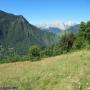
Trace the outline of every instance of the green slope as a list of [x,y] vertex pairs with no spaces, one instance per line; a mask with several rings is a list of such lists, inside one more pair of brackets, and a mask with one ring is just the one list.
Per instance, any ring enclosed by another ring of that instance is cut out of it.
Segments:
[[71,53],[64,55],[48,58],[45,59],[41,61],[33,62],[20,62],[16,63],[2,64],[0,66],[0,87],[18,87],[18,90],[90,90],[90,51],[84,50],[80,51],[79,51],[72,53]]
[[14,48],[18,51],[21,52],[28,51],[26,50],[32,46],[32,45],[45,46],[49,46],[53,44],[54,43],[56,39],[55,40],[56,36],[53,34],[48,32],[42,31],[36,27],[30,24],[29,23],[23,16],[19,15],[19,16],[11,14],[1,11],[0,12],[0,44],[6,46],[4,47]]

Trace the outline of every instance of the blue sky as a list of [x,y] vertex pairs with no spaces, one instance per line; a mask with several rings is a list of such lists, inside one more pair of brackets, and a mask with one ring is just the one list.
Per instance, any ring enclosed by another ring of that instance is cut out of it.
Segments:
[[50,23],[57,20],[59,21],[63,21],[65,22],[69,21],[73,21],[78,23],[82,21],[85,21],[90,20],[90,0],[0,0],[0,10],[3,10],[7,12],[13,13],[17,15],[23,15],[29,22],[33,24],[46,23]]

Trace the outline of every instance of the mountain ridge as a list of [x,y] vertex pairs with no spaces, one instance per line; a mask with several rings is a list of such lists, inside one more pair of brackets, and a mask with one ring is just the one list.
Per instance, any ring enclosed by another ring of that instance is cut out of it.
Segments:
[[69,26],[67,24],[65,29],[62,29],[56,26],[50,26],[48,25],[47,27],[47,25],[43,27],[41,26],[36,26],[39,28],[43,31],[51,32],[56,34],[59,33],[66,31],[74,33],[77,33],[79,31],[80,25],[81,24],[76,24],[74,25]]
[[49,46],[53,44],[54,44],[55,40],[55,36],[56,38],[55,34],[40,30],[40,29],[31,24],[21,15],[16,15],[9,13],[11,14],[1,11],[0,14],[0,45],[6,46],[8,47],[15,48],[16,51],[23,52],[27,51],[32,45],[43,46]]

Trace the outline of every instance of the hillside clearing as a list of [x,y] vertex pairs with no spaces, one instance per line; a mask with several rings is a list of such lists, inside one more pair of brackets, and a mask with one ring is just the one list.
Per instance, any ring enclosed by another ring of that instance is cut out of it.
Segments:
[[84,50],[80,51],[79,51],[71,53],[64,55],[48,58],[46,58],[43,60],[35,62],[29,62],[29,61],[13,63],[4,64],[0,64],[0,87],[18,87],[18,90],[90,90],[89,87],[90,89],[90,51]]

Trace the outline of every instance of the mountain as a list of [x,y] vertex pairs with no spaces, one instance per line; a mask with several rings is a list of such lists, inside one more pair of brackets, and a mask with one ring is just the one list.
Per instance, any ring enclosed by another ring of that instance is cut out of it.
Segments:
[[55,34],[64,32],[66,30],[70,32],[77,32],[79,29],[79,24],[75,24],[75,23],[70,21],[66,24],[63,22],[56,21],[51,24],[45,24],[37,25],[37,27],[44,31],[55,33]]
[[37,27],[44,31],[51,32],[55,34],[59,32],[63,32],[61,31],[65,30],[65,24],[62,22],[54,21],[56,22],[54,22],[51,24],[42,24],[36,25]]
[[81,24],[77,24],[77,25],[72,26],[67,29],[68,32],[77,33],[79,31],[80,25]]
[[44,29],[40,28],[40,30],[50,32],[55,34],[58,33],[62,32],[62,30],[56,27],[51,27],[47,28],[42,28]]
[[6,47],[13,48],[19,53],[23,53],[27,51],[32,45],[45,46],[49,46],[53,44],[54,44],[56,36],[55,34],[49,32],[43,31],[31,24],[21,15],[14,15],[9,13],[3,12],[5,11],[0,11],[0,45],[2,45]]
[[52,23],[51,26],[52,27],[59,28],[61,30],[65,30],[66,28],[66,27],[65,23],[61,21],[62,22],[58,21],[56,21]]

